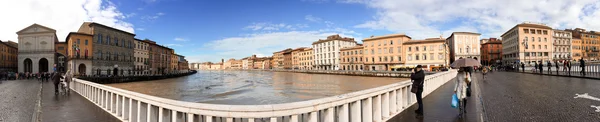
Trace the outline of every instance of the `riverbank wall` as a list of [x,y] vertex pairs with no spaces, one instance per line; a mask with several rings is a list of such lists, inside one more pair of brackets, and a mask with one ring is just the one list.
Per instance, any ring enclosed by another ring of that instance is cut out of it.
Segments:
[[[318,74],[322,74],[343,75],[358,76],[379,77],[385,77],[406,78],[410,78],[410,76],[412,72],[406,71],[355,71],[335,70],[295,70],[275,69],[226,69],[224,70],[239,71],[261,71],[282,72],[292,72],[297,73]],[[428,75],[438,73],[436,72],[425,72],[427,76]],[[206,70],[209,71],[219,71],[217,70]]]
[[196,69],[191,71],[186,73],[175,74],[161,75],[137,76],[120,76],[104,77],[86,76],[78,77],[76,78],[80,79],[93,82],[96,83],[104,84],[115,83],[119,83],[132,82],[143,81],[158,80],[172,78],[181,77],[191,75],[197,73]]

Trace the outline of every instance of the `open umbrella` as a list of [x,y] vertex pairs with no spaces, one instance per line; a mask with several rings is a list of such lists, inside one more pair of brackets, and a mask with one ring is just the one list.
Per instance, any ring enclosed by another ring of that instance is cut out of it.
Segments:
[[468,67],[481,66],[480,62],[477,60],[469,58],[464,58],[466,59],[459,59],[453,62],[450,66],[455,68],[460,67]]

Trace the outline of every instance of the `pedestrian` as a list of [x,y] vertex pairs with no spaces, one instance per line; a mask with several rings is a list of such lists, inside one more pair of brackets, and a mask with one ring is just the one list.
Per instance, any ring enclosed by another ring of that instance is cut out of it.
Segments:
[[564,60],[562,61],[563,65],[563,72],[566,72],[567,70],[567,62],[569,61],[566,60]]
[[68,93],[67,91],[68,94],[70,91],[69,87],[70,89],[70,83],[72,79],[73,81],[73,75],[71,71],[72,70],[67,70],[65,77],[65,80]]
[[464,68],[460,68],[456,77],[454,92],[457,96],[459,100],[459,117],[462,117],[463,114],[466,113],[467,93],[468,84],[470,83],[470,77],[469,73],[465,71],[467,69],[463,67]]
[[418,105],[418,109],[414,111],[417,115],[417,118],[422,118],[423,116],[423,106],[422,95],[425,75],[421,65],[417,65],[412,74],[411,75],[411,80],[413,80],[412,87],[413,89],[417,89],[415,92]]
[[523,62],[521,62],[522,73],[523,72],[525,72],[525,66]]
[[53,84],[55,88],[55,94],[58,94],[59,88],[58,86],[60,82],[60,78],[61,79],[65,78],[61,76],[60,73],[58,73],[54,72],[51,79],[53,80]]
[[571,74],[572,62],[569,60],[567,63],[568,73],[570,77]]
[[582,57],[579,62],[580,62],[580,67],[581,69],[580,74],[584,75],[583,76],[587,75],[585,73],[585,62]]
[[536,73],[537,71],[539,66],[538,65],[537,61],[533,62],[535,63],[534,67],[534,71],[532,72]]
[[539,61],[539,65],[538,69],[540,70],[540,74],[543,74],[543,62],[541,61]]
[[548,73],[549,74],[551,74],[551,68],[552,66],[551,61],[547,61]]
[[558,76],[559,74],[559,65],[558,60],[555,60],[554,62],[557,74]]

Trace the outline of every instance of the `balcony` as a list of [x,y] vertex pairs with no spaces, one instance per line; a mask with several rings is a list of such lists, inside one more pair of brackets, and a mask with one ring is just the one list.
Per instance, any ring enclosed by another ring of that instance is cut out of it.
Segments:
[[94,58],[91,56],[67,56],[67,60],[71,60],[75,59],[82,60],[91,60]]

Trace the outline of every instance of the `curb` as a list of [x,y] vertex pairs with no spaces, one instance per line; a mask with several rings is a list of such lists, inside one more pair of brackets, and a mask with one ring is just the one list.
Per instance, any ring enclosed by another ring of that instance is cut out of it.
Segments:
[[42,93],[41,95],[43,87],[43,82],[40,82],[40,87],[37,97],[38,95],[38,98],[36,106],[33,113],[32,120],[30,121],[35,122],[41,122],[41,117],[38,116],[40,116],[42,111],[41,110],[41,103]]
[[[573,76],[563,75],[547,74],[540,74],[543,75],[552,76],[567,77],[576,78],[591,79],[596,80],[600,80],[600,78],[591,77],[579,76]],[[530,74],[541,75],[538,73],[522,72],[521,72],[512,72],[515,73],[519,73]]]

